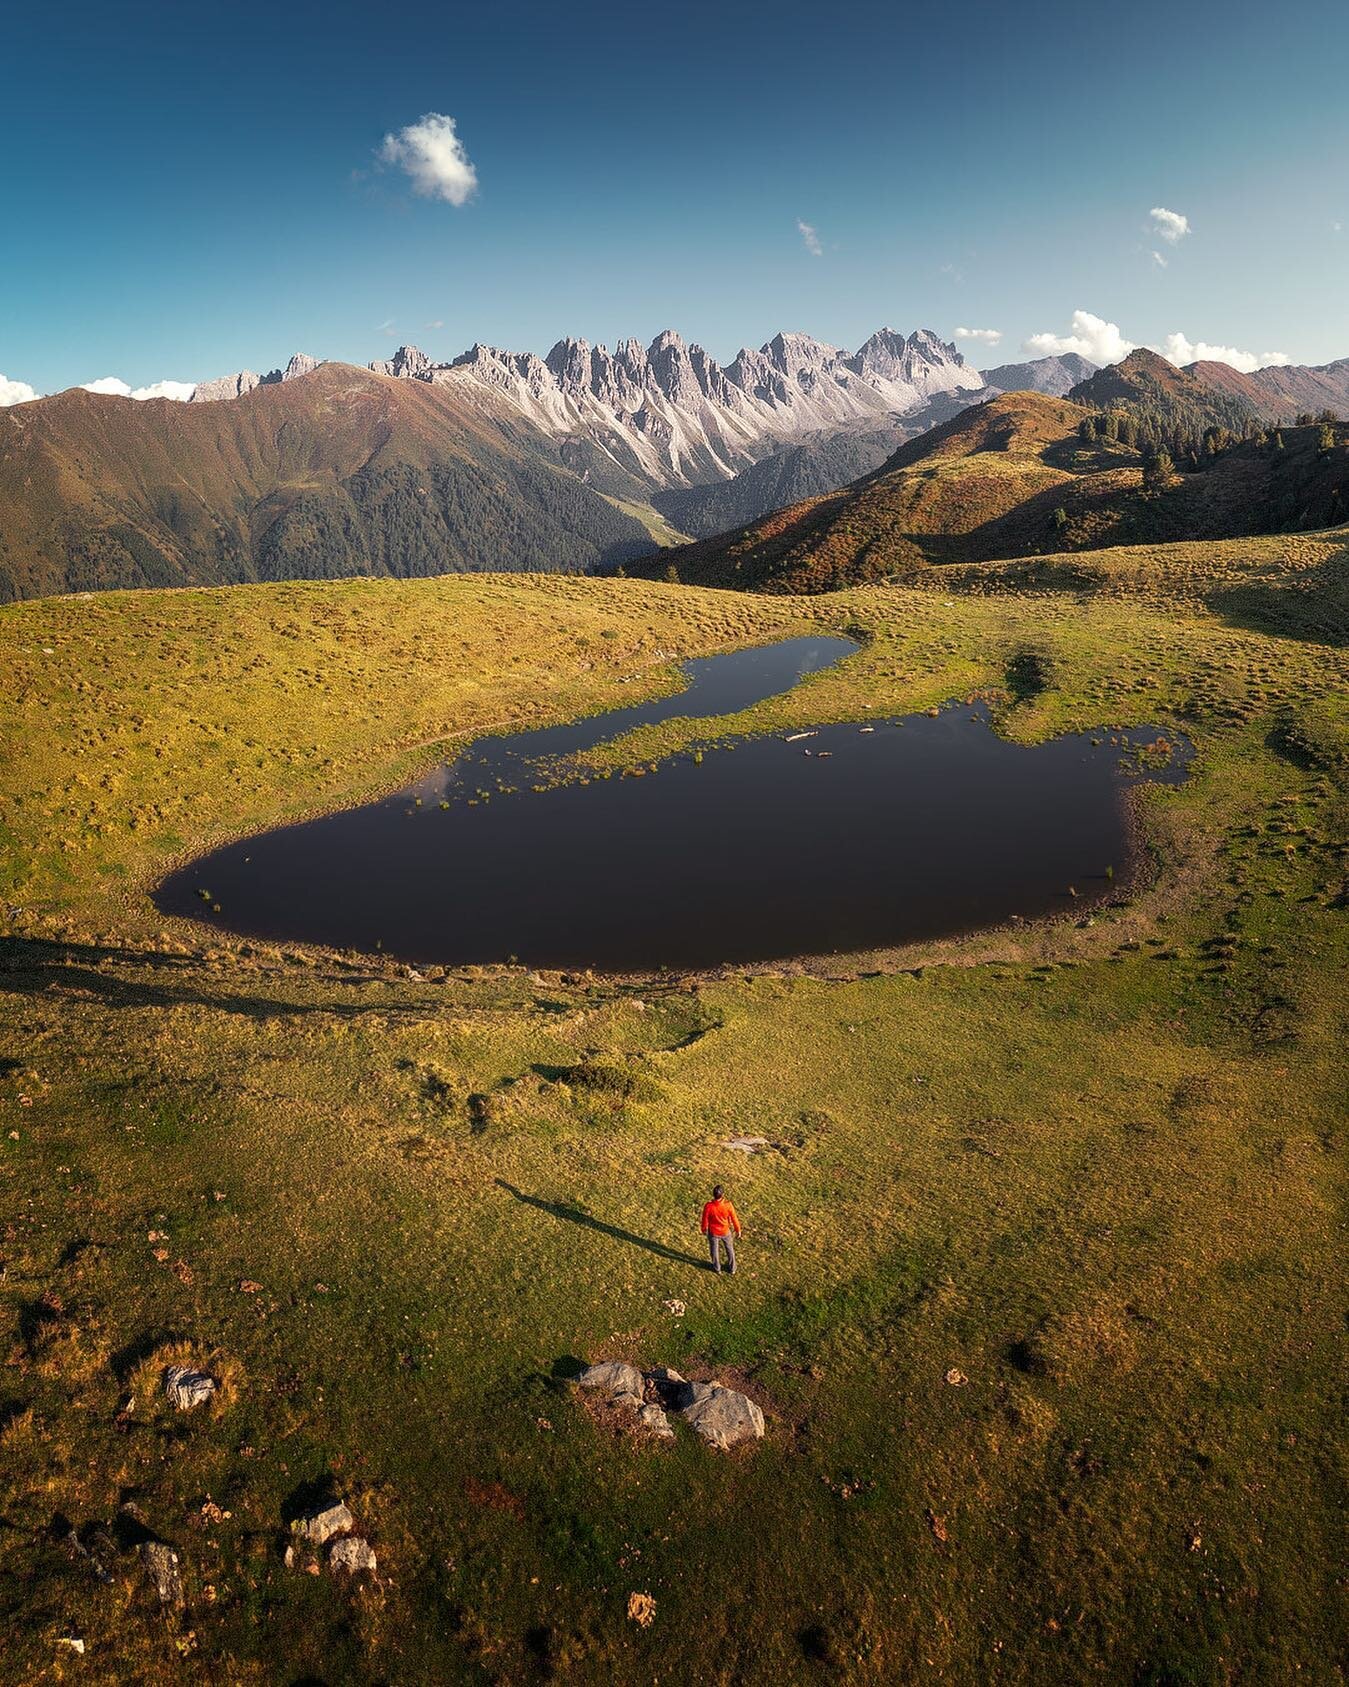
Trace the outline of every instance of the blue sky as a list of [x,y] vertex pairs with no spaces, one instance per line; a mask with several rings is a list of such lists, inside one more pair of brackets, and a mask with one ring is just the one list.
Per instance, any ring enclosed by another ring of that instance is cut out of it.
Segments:
[[[1083,6],[1052,0],[929,3],[589,4],[257,4],[249,0],[6,6],[0,297],[0,373],[44,392],[111,374],[135,387],[281,363],[294,349],[363,363],[408,340],[448,358],[475,340],[542,351],[567,332],[608,342],[673,326],[723,359],[785,327],[851,346],[879,325],[999,331],[999,343],[960,342],[984,367],[1073,339],[1075,311],[1118,326],[1121,343],[1203,344],[1318,363],[1349,354],[1349,7],[1341,0]],[[451,118],[477,184],[465,198],[463,169],[442,179],[463,202],[418,190],[416,126],[427,113]],[[1106,331],[1079,319],[1076,340],[1108,350]],[[1186,219],[1188,233],[1149,215],[1155,207]]]

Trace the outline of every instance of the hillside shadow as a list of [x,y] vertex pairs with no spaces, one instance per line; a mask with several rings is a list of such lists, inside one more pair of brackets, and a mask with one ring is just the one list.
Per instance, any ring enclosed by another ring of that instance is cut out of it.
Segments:
[[[202,961],[121,947],[17,938],[0,938],[0,996],[55,992],[78,993],[77,999],[94,998],[113,1008],[159,1007],[185,1005],[206,1007],[259,1020],[314,1013],[352,1019],[371,1012],[397,1012],[404,1004],[295,1001],[275,996],[206,989],[182,978],[201,971]],[[356,973],[339,980],[323,979],[324,986],[393,981]],[[151,976],[130,979],[102,969],[110,965],[132,967]]]
[[1233,626],[1250,631],[1342,647],[1349,643],[1349,543],[1340,554],[1314,567],[1292,573],[1279,572],[1276,578],[1267,582],[1223,583],[1207,593],[1204,602]]
[[701,1257],[681,1252],[664,1244],[597,1219],[568,1203],[551,1201],[526,1193],[498,1176],[494,1182],[516,1200],[565,1221],[651,1253],[666,1260],[703,1269],[706,1263]]

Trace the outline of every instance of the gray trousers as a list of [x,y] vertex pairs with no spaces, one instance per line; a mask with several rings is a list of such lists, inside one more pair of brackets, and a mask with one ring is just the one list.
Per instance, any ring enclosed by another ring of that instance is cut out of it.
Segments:
[[725,1250],[728,1271],[733,1274],[736,1269],[736,1264],[733,1232],[729,1232],[724,1236],[708,1235],[709,1250],[712,1270],[720,1272],[721,1268],[719,1253],[719,1247]]

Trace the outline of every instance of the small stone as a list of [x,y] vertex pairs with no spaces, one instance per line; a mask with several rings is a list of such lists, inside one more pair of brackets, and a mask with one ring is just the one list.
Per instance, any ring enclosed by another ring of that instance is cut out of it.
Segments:
[[139,1550],[141,1558],[154,1584],[160,1604],[173,1609],[181,1609],[185,1602],[178,1554],[164,1542],[151,1540],[142,1542]]
[[291,1522],[292,1532],[302,1539],[316,1545],[323,1545],[333,1537],[351,1530],[355,1525],[355,1518],[344,1502],[338,1501]]
[[633,1592],[629,1597],[627,1607],[628,1618],[644,1629],[650,1627],[655,1618],[656,1602],[650,1594],[645,1592]]
[[376,1556],[368,1541],[359,1536],[349,1535],[336,1541],[329,1554],[329,1565],[333,1570],[351,1574],[367,1571],[374,1572],[377,1563]]
[[945,1382],[951,1386],[962,1386],[968,1383],[968,1377],[956,1367],[951,1367],[945,1374]]
[[165,1395],[177,1410],[184,1411],[193,1409],[210,1401],[218,1391],[218,1384],[214,1378],[205,1372],[181,1365],[174,1365],[167,1368],[164,1376],[163,1385]]

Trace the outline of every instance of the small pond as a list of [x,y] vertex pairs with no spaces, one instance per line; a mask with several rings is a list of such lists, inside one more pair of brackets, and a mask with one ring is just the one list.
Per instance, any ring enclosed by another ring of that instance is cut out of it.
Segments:
[[985,704],[955,704],[929,715],[827,725],[810,732],[736,739],[672,757],[653,771],[539,788],[539,761],[576,753],[647,721],[732,714],[855,651],[850,640],[818,636],[685,663],[682,693],[563,726],[481,741],[407,790],[386,799],[230,844],[170,875],[155,894],[158,908],[253,938],[374,951],[421,964],[498,963],[640,972],[862,951],[1075,910],[1127,884],[1138,863],[1126,796],[1142,780],[1176,783],[1185,778],[1188,746],[1154,729],[1066,736],[1031,747],[1007,742],[993,731]]

